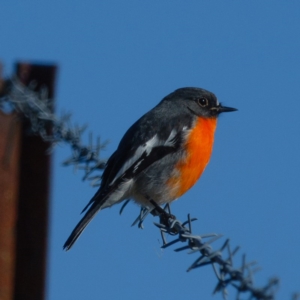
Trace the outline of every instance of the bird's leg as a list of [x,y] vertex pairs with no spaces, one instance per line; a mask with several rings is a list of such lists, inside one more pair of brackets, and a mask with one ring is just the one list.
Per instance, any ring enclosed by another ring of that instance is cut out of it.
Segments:
[[153,199],[149,199],[150,203],[154,206],[154,208],[151,212],[152,215],[155,216],[159,216],[160,220],[160,223],[168,227],[169,227],[170,223],[170,219],[172,220],[176,220],[176,217],[170,213],[170,207],[168,203],[165,207],[165,209],[161,208]]

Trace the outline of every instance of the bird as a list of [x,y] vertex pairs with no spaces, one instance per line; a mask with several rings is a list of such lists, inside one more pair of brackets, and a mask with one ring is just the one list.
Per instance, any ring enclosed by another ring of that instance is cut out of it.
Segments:
[[202,88],[192,87],[185,87],[176,90],[165,97],[152,109],[145,114],[132,125],[123,136],[115,152],[111,155],[106,164],[101,179],[101,183],[98,190],[83,210],[85,213],[64,244],[63,249],[69,250],[89,223],[100,210],[110,207],[130,198],[142,207],[151,210],[158,206],[170,203],[180,197],[192,187],[200,177],[209,162],[212,152],[218,116],[222,113],[236,111],[237,109],[221,105],[214,93]]

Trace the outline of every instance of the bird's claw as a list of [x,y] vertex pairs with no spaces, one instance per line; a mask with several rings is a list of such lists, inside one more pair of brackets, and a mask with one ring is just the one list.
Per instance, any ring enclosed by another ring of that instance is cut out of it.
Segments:
[[[154,206],[154,208],[151,212],[151,214],[155,216],[159,216],[160,220],[160,224],[164,225],[167,227],[169,227],[171,222],[177,219],[176,218],[173,214],[170,213],[170,208],[169,205],[164,208],[166,209],[164,209],[157,204],[154,200],[150,199],[150,203]],[[168,210],[169,212],[167,212],[167,208]]]

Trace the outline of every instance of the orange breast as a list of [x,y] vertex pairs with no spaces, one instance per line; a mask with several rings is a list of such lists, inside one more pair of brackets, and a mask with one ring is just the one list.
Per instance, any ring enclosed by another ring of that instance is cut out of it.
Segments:
[[198,118],[194,127],[188,136],[185,144],[186,154],[185,158],[179,162],[176,166],[176,175],[169,179],[168,182],[173,191],[173,197],[176,198],[180,197],[182,195],[192,187],[200,177],[209,161],[212,151],[214,139],[214,133],[216,128],[217,122],[217,118]]

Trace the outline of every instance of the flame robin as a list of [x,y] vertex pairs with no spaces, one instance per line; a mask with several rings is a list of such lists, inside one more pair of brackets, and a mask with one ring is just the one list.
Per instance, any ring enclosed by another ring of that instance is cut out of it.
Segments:
[[92,219],[100,210],[109,207],[130,198],[140,205],[151,209],[155,208],[149,200],[153,201],[158,205],[171,202],[178,198],[190,189],[200,177],[209,161],[212,151],[217,120],[220,113],[236,111],[235,108],[225,107],[220,104],[214,94],[204,89],[187,87],[178,89],[164,98],[158,105],[144,115],[129,128],[121,140],[117,149],[108,160],[102,176],[101,186],[85,208],[86,213],[71,234],[64,245],[64,249],[69,250]]

